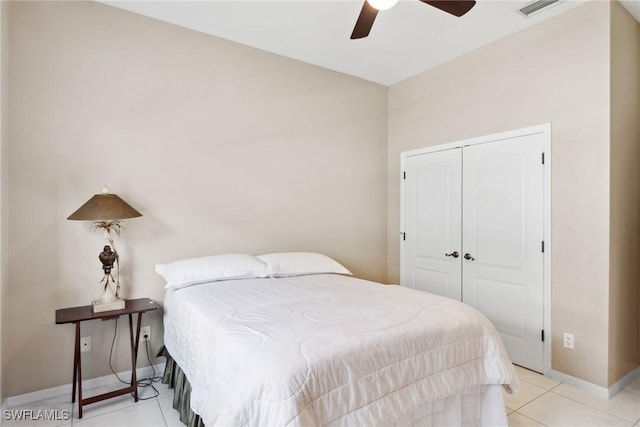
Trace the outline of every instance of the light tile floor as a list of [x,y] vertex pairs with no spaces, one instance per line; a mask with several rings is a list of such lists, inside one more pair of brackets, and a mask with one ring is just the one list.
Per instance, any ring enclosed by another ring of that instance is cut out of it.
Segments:
[[509,426],[513,427],[528,426],[564,426],[568,427],[597,426],[629,426],[640,427],[640,377],[615,395],[609,400],[599,398],[589,393],[516,366],[520,384],[519,391],[513,395],[504,394],[508,417]]
[[[586,392],[516,366],[520,381],[520,390],[514,395],[505,394],[505,403],[510,427],[530,426],[560,426],[564,427],[603,426],[628,426],[640,427],[640,377],[609,400],[598,398]],[[31,421],[3,420],[2,426],[21,427],[25,426],[60,427],[76,426],[89,427],[136,427],[142,426],[157,427],[183,427],[177,412],[172,407],[172,391],[166,386],[156,382],[155,386],[159,393],[156,397],[150,388],[139,389],[141,400],[137,404],[129,394],[87,406],[83,410],[83,419],[77,419],[77,404],[73,408],[68,395],[54,398],[12,409],[68,411],[74,415],[71,420]],[[109,390],[94,389],[84,391],[86,396],[96,395]]]

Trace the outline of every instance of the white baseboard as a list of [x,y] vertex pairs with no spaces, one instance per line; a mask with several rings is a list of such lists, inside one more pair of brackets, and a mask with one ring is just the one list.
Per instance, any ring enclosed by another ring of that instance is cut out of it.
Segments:
[[608,387],[609,394],[608,398],[610,398],[625,387],[632,382],[637,378],[640,377],[640,365],[630,372],[615,383]]
[[[68,384],[15,396],[10,396],[5,399],[2,405],[2,410],[26,405],[52,398],[64,395],[70,395],[72,392],[72,382]],[[112,374],[105,376],[83,380],[82,383],[83,390],[88,389],[105,386],[117,386],[121,382]],[[153,373],[155,369],[155,375],[162,375],[164,368],[164,363],[160,363],[152,366],[141,367],[136,370],[137,379],[149,378]],[[117,373],[122,378],[130,378],[132,370]]]
[[553,379],[583,390],[604,399],[610,399],[618,392],[637,378],[640,377],[640,365],[637,368],[630,372],[615,383],[608,387],[603,387],[564,373],[552,370],[549,372],[549,376]]

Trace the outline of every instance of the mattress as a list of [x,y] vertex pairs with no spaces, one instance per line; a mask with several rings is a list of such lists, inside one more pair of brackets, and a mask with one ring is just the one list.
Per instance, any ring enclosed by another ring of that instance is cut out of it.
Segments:
[[517,387],[517,377],[498,334],[486,317],[470,306],[450,299],[399,286],[389,286],[345,276],[324,274],[281,278],[228,280],[166,290],[164,316],[165,346],[191,383],[191,409],[202,417],[205,425],[268,425],[297,426],[320,425],[410,425],[417,420],[431,420],[420,425],[506,424],[500,385],[513,392]]

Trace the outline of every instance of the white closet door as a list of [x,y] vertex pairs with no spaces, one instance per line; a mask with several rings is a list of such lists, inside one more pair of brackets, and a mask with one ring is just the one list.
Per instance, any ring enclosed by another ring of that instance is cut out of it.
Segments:
[[405,164],[404,198],[405,204],[404,208],[405,216],[404,232],[407,237],[402,249],[401,283],[407,286],[456,299],[461,300],[461,220],[460,216],[461,204],[461,149],[451,149],[407,158]]
[[490,319],[500,334],[513,362],[537,371],[543,372],[543,345],[541,337],[543,326],[543,167],[541,160],[543,145],[542,136],[538,134],[464,147],[463,156],[463,250],[462,267],[463,301],[476,307]]

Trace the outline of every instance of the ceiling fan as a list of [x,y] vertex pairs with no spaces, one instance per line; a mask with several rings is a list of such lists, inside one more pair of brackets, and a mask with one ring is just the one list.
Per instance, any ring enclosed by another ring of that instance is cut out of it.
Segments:
[[[373,24],[379,10],[383,10],[388,9],[397,3],[398,0],[365,0],[361,11],[356,22],[353,32],[350,39],[360,39],[368,36]],[[465,14],[475,5],[476,1],[472,0],[419,0],[423,2],[455,16],[460,17]]]

